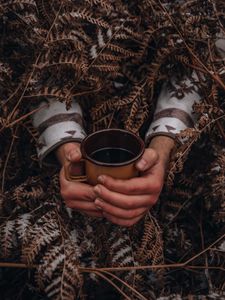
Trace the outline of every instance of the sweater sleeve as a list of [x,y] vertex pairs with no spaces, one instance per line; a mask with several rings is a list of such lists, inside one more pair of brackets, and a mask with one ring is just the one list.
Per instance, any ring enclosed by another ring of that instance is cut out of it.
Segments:
[[[159,135],[166,135],[176,139],[176,134],[185,129],[193,127],[196,122],[197,118],[193,111],[193,104],[201,102],[201,97],[198,88],[198,80],[197,75],[193,71],[192,76],[184,78],[180,82],[174,77],[170,82],[164,83],[160,94],[158,98],[157,104],[152,123],[147,131],[146,136],[146,143],[148,143],[154,136]],[[225,38],[223,33],[217,37],[215,44],[219,56],[223,59],[225,58]],[[221,70],[221,74],[225,71],[223,70],[225,69]]]
[[183,130],[187,128],[193,127],[196,121],[196,116],[194,113],[192,108],[194,103],[198,103],[200,101],[201,97],[198,91],[196,74],[193,73],[191,77],[185,78],[181,81],[178,82],[176,78],[172,78],[171,82],[167,82],[163,84],[161,92],[159,95],[156,108],[154,115],[153,120],[146,134],[146,143],[148,143],[154,136],[159,135],[165,135],[176,139],[176,134]]
[[37,145],[37,152],[40,163],[40,165],[47,162],[53,156],[48,155],[56,148],[60,145],[66,142],[81,142],[86,135],[86,134],[83,128],[83,117],[81,109],[78,103],[73,101],[71,108],[67,111],[65,104],[51,99],[45,101],[40,104],[40,109],[34,113],[32,120],[33,121],[33,125],[39,133],[39,137]]

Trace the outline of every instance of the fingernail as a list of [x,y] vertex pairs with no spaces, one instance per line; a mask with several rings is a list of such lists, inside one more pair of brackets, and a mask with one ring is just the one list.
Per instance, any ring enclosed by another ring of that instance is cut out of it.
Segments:
[[104,210],[101,208],[103,207],[101,207],[97,205],[95,205],[96,209],[100,211]]
[[137,164],[136,166],[140,169],[144,169],[146,167],[147,163],[147,161],[146,160],[142,158]]
[[66,152],[66,156],[65,154],[67,160],[70,161],[71,161],[71,152],[67,153]]
[[100,210],[102,210],[101,204],[102,206],[102,201],[98,199],[96,199],[95,202],[94,202],[96,207]]
[[94,187],[94,191],[99,194],[101,193],[101,189],[99,185],[97,185]]
[[98,177],[98,181],[101,183],[104,183],[105,179],[105,176],[102,175]]
[[66,154],[66,158],[70,161],[77,160],[80,155],[80,154],[79,150],[73,150],[71,151]]

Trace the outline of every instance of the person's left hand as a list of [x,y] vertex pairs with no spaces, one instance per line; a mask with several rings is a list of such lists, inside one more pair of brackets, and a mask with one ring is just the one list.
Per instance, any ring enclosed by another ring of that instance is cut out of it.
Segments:
[[113,223],[121,226],[130,227],[139,221],[157,201],[163,186],[165,174],[170,152],[174,144],[171,138],[165,138],[172,141],[165,140],[169,143],[167,148],[163,147],[162,140],[158,138],[153,144],[154,148],[150,148],[146,149],[141,159],[137,162],[136,167],[140,172],[140,177],[136,177],[131,179],[125,180],[117,179],[104,175],[98,176],[99,184],[95,186],[94,190],[96,195],[95,205],[101,210],[104,217]]

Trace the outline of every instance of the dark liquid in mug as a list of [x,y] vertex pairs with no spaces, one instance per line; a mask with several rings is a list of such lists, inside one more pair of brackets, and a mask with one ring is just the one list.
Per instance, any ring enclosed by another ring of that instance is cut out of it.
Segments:
[[91,158],[97,161],[105,163],[122,163],[130,160],[134,158],[135,156],[133,153],[126,149],[120,148],[103,148],[98,150],[97,150],[90,155]]

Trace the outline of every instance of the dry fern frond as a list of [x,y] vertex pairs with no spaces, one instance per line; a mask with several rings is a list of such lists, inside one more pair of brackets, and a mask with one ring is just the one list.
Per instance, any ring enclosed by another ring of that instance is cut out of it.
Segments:
[[15,234],[16,224],[15,220],[9,220],[4,223],[4,226],[1,225],[0,230],[0,237],[1,241],[0,248],[0,256],[3,257],[7,258],[12,257],[12,250],[14,249],[16,242],[16,238]]
[[150,261],[153,264],[162,263],[163,259],[163,250],[162,246],[163,246],[161,238],[161,231],[157,222],[153,216],[149,213],[147,217],[146,218],[144,226],[144,231],[141,243],[138,249],[137,250],[137,255],[136,253],[137,259],[138,261],[142,262],[146,260]]
[[28,264],[34,264],[36,259],[40,252],[40,250],[47,246],[56,240],[60,238],[60,231],[57,225],[57,220],[54,211],[50,211],[40,218],[34,225],[29,228],[29,230],[23,240],[22,257],[22,261],[26,262]]
[[[91,291],[78,291],[84,286],[79,271],[79,267],[132,266],[160,263],[163,258],[162,251],[161,232],[155,219],[150,217],[133,228],[120,231],[118,227],[101,220],[94,220],[65,208],[60,195],[57,171],[48,167],[46,173],[38,166],[35,145],[37,134],[27,119],[46,97],[63,102],[69,107],[75,97],[83,109],[88,132],[110,127],[127,128],[144,137],[144,132],[152,118],[162,83],[177,75],[179,79],[190,76],[194,71],[197,75],[196,87],[202,95],[202,102],[194,105],[194,109],[199,115],[195,128],[188,128],[177,136],[184,143],[178,147],[171,162],[166,186],[155,209],[163,229],[165,263],[182,261],[204,250],[202,245],[210,245],[220,233],[224,220],[224,180],[225,176],[224,139],[224,59],[216,44],[216,38],[224,35],[224,0],[214,1],[196,0],[168,2],[151,0],[135,1],[88,0],[82,1],[19,0],[1,1],[0,5],[0,144],[0,174],[2,190],[0,196],[0,254],[3,259],[21,259],[21,251],[24,262],[37,265],[36,284],[51,299],[72,299],[81,295],[89,297]],[[223,286],[219,269],[222,265],[221,244],[198,256],[191,267],[201,266],[197,273],[187,268],[165,272],[165,280],[156,280],[155,272],[133,271],[118,273],[121,278],[145,294],[147,299],[154,298],[153,288],[158,296],[170,296],[179,292],[184,299],[190,293],[208,292],[208,282],[215,291]],[[178,99],[191,90],[181,84],[177,90],[171,90]],[[85,276],[86,286],[101,285],[101,280],[96,281],[96,275]]]

